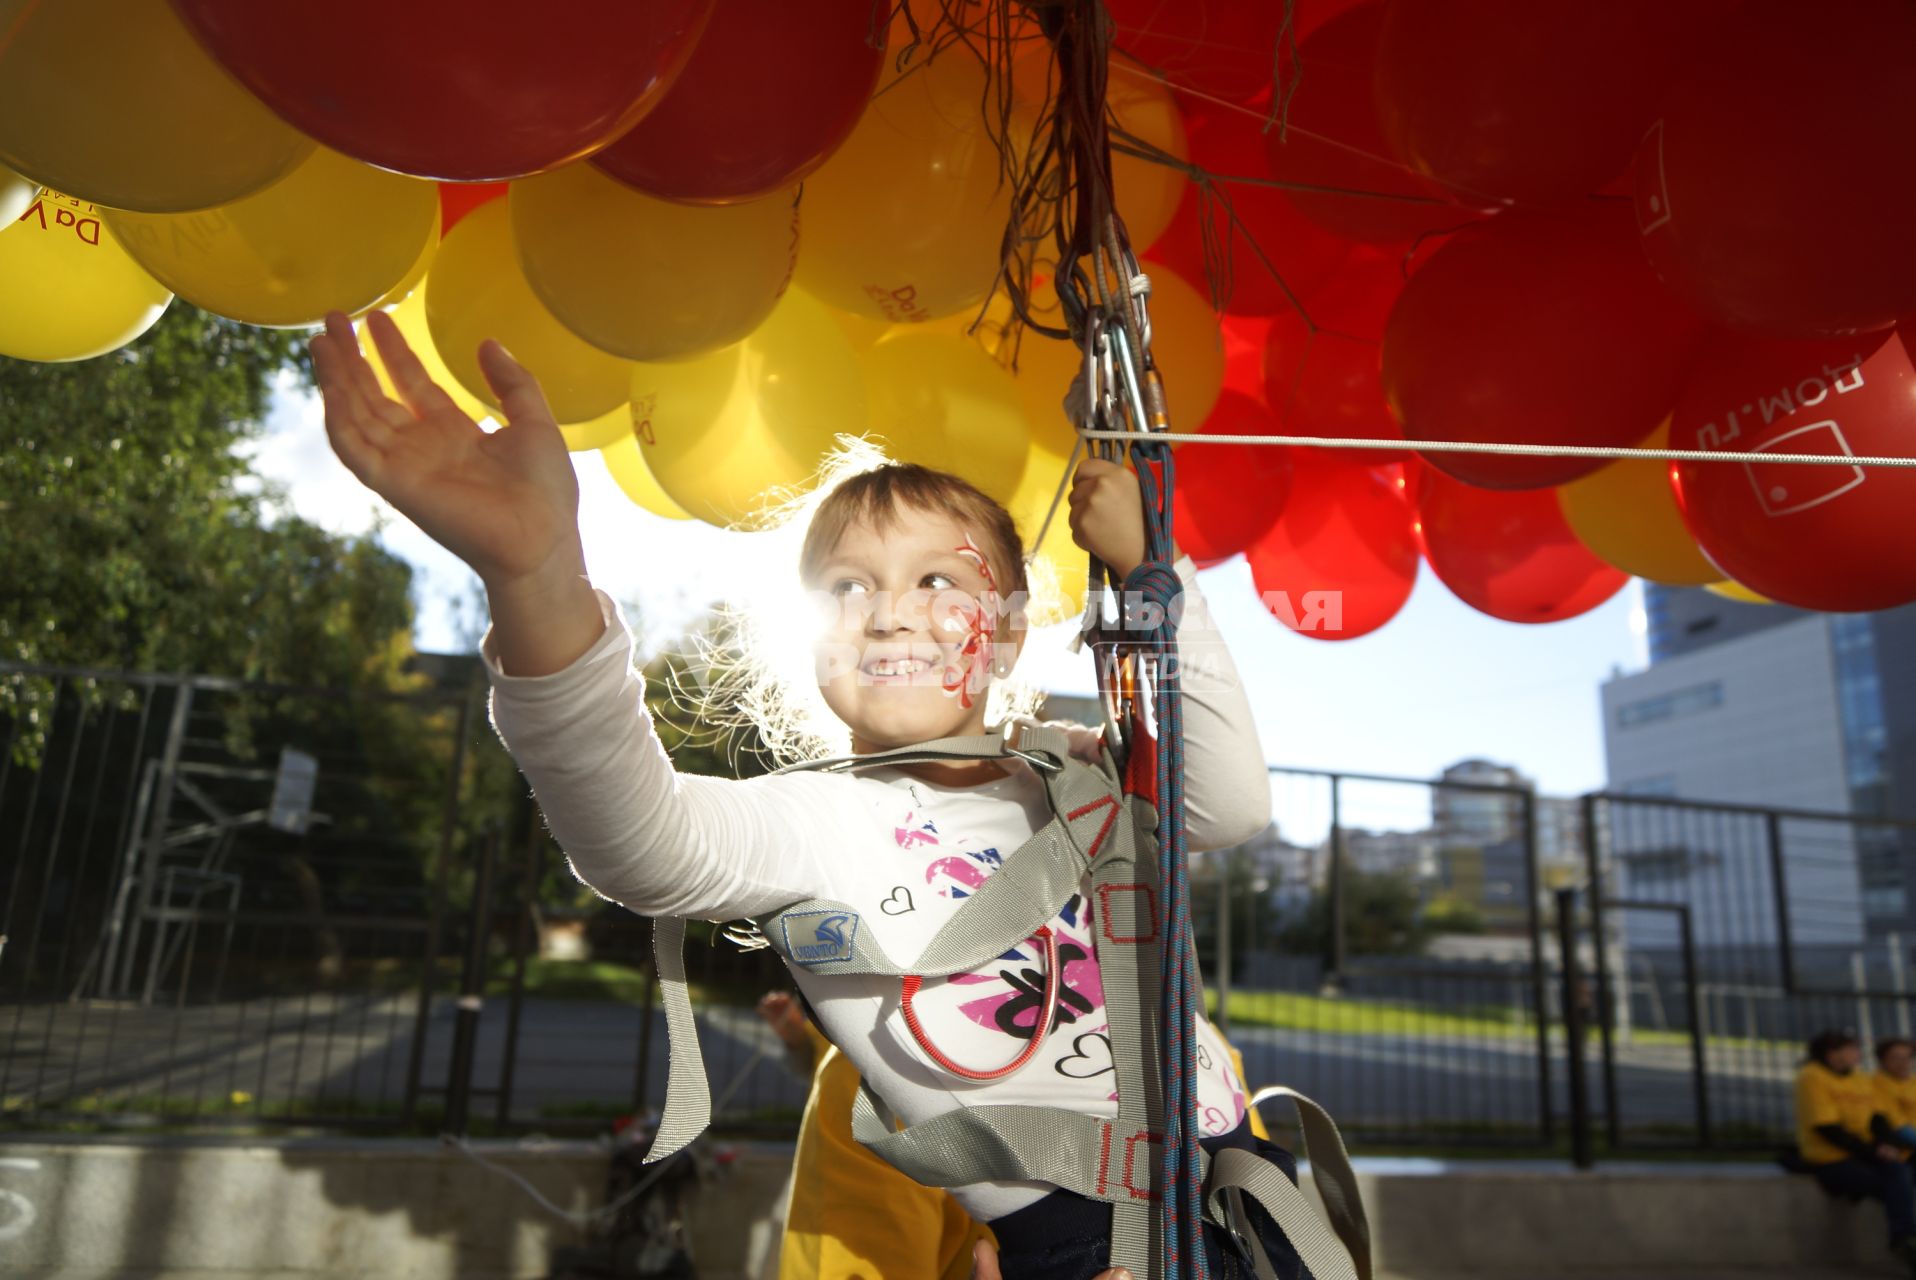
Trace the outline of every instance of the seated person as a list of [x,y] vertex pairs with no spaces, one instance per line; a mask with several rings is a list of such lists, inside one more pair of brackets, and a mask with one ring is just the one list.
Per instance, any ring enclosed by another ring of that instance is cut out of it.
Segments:
[[1902,1038],[1887,1038],[1877,1042],[1875,1049],[1878,1066],[1871,1078],[1876,1110],[1887,1122],[1886,1140],[1906,1148],[1916,1148],[1916,1075],[1911,1072],[1916,1062],[1916,1042]]
[[1891,1250],[1916,1273],[1916,1189],[1903,1147],[1876,1136],[1887,1131],[1887,1121],[1879,1114],[1870,1078],[1857,1070],[1862,1051],[1856,1035],[1846,1031],[1823,1031],[1810,1040],[1807,1061],[1798,1073],[1795,1092],[1798,1141],[1801,1158],[1825,1190],[1838,1195],[1876,1198],[1885,1205]]

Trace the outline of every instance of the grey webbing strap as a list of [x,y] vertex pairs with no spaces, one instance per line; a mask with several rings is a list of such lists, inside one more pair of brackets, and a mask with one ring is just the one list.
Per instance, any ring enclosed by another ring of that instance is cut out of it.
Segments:
[[[1155,1158],[1160,1156],[1164,1123],[1158,1023],[1163,953],[1161,898],[1157,891],[1157,858],[1149,834],[1156,826],[1154,809],[1141,799],[1125,798],[1132,812],[1121,814],[1112,834],[1113,847],[1100,852],[1094,864],[1093,891],[1096,896],[1096,945],[1118,1095],[1119,1123],[1128,1131],[1158,1135],[1157,1150],[1147,1143],[1144,1187],[1155,1185]],[[1125,1268],[1141,1280],[1157,1276],[1161,1231],[1155,1199],[1130,1198],[1114,1204],[1110,1266]]]
[[[1273,1163],[1241,1148],[1225,1148],[1212,1158],[1206,1183],[1207,1206],[1214,1220],[1228,1225],[1233,1222],[1228,1192],[1235,1187],[1251,1195],[1266,1209],[1309,1270],[1313,1280],[1371,1280],[1367,1257],[1361,1273],[1337,1236],[1302,1191]],[[1277,1280],[1253,1233],[1247,1233],[1253,1246],[1259,1280]]]
[[[659,1128],[645,1158],[646,1164],[663,1159],[684,1148],[710,1125],[711,1097],[686,980],[683,953],[685,920],[675,917],[654,918],[654,965],[668,1030],[668,1089]],[[849,768],[919,759],[971,759],[1003,757],[1008,751],[1000,734],[939,740],[916,747],[852,758]],[[1064,736],[1056,731],[1026,729],[1017,754],[1042,766],[1057,770],[1069,756]],[[1038,859],[1026,859],[1035,869],[1049,863],[1067,864],[1077,859],[1059,855],[1073,848],[1059,823],[1046,828],[1046,842]],[[1029,929],[1011,942],[993,946],[970,967],[980,965],[1030,934]],[[1056,904],[1061,907],[1083,874],[1081,866]],[[1042,924],[1056,914],[1055,906],[1037,921]],[[1009,902],[1011,894],[1002,889],[996,896]],[[872,942],[871,948],[882,961],[884,955]],[[1017,879],[1007,889],[1025,888]],[[1056,759],[1046,761],[1039,753],[1048,752]],[[984,923],[974,910],[974,922]]]
[[1324,1203],[1331,1226],[1348,1251],[1362,1280],[1370,1280],[1372,1265],[1370,1234],[1360,1189],[1346,1149],[1335,1122],[1319,1104],[1286,1086],[1276,1085],[1259,1089],[1250,1100],[1253,1107],[1275,1097],[1291,1100],[1300,1120],[1300,1153],[1309,1161],[1312,1179]]
[[1061,758],[1068,754],[1066,739],[1056,730],[1028,725],[1022,726],[1015,746],[1008,743],[1003,728],[981,735],[970,735],[931,740],[921,744],[864,754],[824,758],[794,763],[783,768],[779,772],[811,771],[848,772],[864,768],[941,761],[957,761],[1017,757],[1046,769],[1054,767],[1051,761],[1033,758],[1046,751]]
[[851,1108],[853,1137],[911,1178],[927,1186],[954,1187],[989,1181],[1042,1181],[1115,1205],[1148,1202],[1153,1174],[1152,1134],[1118,1122],[1048,1107],[1005,1105],[958,1108],[896,1131],[889,1112],[867,1086],[862,1086]]
[[[1113,840],[1124,837],[1123,802],[1097,770],[1073,762],[1046,779],[1059,815],[1011,854],[999,869],[985,879],[935,933],[919,956],[907,964],[890,959],[876,939],[856,929],[857,909],[831,899],[809,899],[789,905],[764,922],[761,929],[770,944],[792,963],[836,976],[942,976],[974,970],[1022,943],[1058,915],[1072,896],[1078,894],[1094,853]],[[843,944],[823,946],[807,954],[804,925],[834,919]]]
[[670,916],[653,918],[655,969],[668,1029],[668,1077],[666,1099],[660,1126],[643,1161],[648,1164],[665,1158],[685,1147],[711,1123],[711,1097],[687,986],[683,953],[685,919]]

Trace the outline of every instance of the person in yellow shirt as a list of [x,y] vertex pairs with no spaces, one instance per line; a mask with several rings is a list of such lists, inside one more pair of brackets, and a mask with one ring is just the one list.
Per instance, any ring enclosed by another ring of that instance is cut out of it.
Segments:
[[[858,1142],[851,1132],[850,1112],[862,1080],[857,1070],[806,1017],[795,997],[776,991],[761,999],[759,1011],[784,1043],[795,1067],[809,1060],[815,1065],[796,1150],[778,1272],[778,1280],[959,1280],[996,1273],[996,1241],[989,1227],[973,1221],[946,1191],[917,1184]],[[1254,1137],[1269,1140],[1269,1132],[1254,1108],[1247,1119]],[[1238,1080],[1245,1078],[1241,1054],[1229,1046]]]
[[811,1022],[790,992],[773,992],[762,999],[758,1010],[784,1043],[795,1068],[809,1063],[811,1083],[796,1150],[777,1273],[779,1280],[968,1280],[976,1242],[992,1239],[988,1228],[973,1221],[946,1191],[917,1184],[856,1141],[850,1129],[850,1110],[862,1081],[857,1070]]
[[1796,1118],[1800,1157],[1825,1189],[1835,1195],[1876,1197],[1885,1205],[1891,1250],[1916,1273],[1916,1186],[1902,1146],[1892,1142],[1869,1078],[1857,1070],[1862,1050],[1855,1034],[1845,1031],[1825,1031],[1812,1038],[1796,1081]]
[[1907,1148],[1916,1148],[1916,1075],[1911,1070],[1916,1064],[1916,1042],[1902,1038],[1887,1038],[1877,1042],[1875,1050],[1878,1066],[1870,1078],[1877,1112],[1887,1123],[1892,1141]]

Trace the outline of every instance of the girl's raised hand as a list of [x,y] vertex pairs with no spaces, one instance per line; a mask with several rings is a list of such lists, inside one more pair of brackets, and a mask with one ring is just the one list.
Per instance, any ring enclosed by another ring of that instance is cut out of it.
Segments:
[[578,526],[579,490],[565,444],[535,378],[494,341],[480,350],[480,365],[504,409],[509,426],[488,435],[430,378],[389,316],[374,311],[367,324],[400,400],[385,395],[346,316],[330,313],[325,332],[312,341],[315,371],[325,404],[325,425],[332,447],[350,472],[474,569],[491,594],[534,591],[559,581],[576,580],[584,568]]

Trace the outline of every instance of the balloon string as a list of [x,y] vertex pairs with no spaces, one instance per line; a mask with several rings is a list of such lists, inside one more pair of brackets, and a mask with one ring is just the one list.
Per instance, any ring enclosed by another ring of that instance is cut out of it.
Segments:
[[[1422,173],[1394,156],[1377,154],[1343,140],[1306,129],[1286,120],[1285,131],[1392,169],[1415,178],[1499,207],[1508,203],[1507,199]],[[1155,81],[1177,92],[1255,119],[1262,127],[1270,123],[1266,114],[1173,80],[1156,68],[1129,65],[1122,60],[1112,60],[1111,67],[1124,75]],[[1335,194],[1388,199],[1385,193],[1329,187],[1307,188]],[[1395,199],[1436,204],[1449,203],[1439,197],[1404,195]],[[1255,179],[1225,179],[1259,185],[1286,186],[1281,182]]]
[[[1035,535],[1030,541],[1025,560],[1027,565],[1036,558],[1061,504],[1067,488],[1072,481],[1076,466],[1085,446],[1084,433],[1080,433],[1074,441],[1073,448],[1054,491],[1049,505]],[[1121,435],[1126,433],[1112,433]]]
[[[1657,448],[1448,441],[1222,433],[1154,432],[1151,437],[1175,444],[1285,445],[1303,447],[1492,454],[1522,456],[1753,463],[1899,468],[1916,468],[1916,456],[1784,453],[1759,450],[1740,452]],[[1079,433],[1087,440],[1135,440],[1135,432],[1086,430]]]

